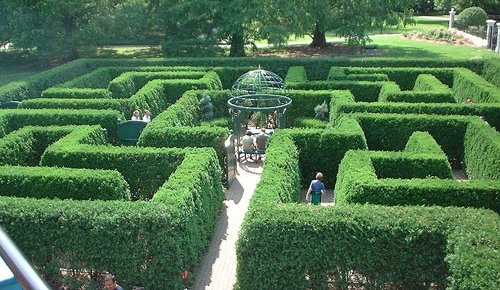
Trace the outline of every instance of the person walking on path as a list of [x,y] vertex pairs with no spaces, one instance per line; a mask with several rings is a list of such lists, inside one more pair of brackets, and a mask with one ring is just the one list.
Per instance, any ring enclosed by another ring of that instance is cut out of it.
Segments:
[[323,195],[325,191],[325,187],[322,181],[323,177],[323,174],[319,171],[316,175],[316,179],[312,181],[307,192],[306,197],[306,201],[310,200],[312,204],[317,205],[321,203],[321,199],[322,193]]

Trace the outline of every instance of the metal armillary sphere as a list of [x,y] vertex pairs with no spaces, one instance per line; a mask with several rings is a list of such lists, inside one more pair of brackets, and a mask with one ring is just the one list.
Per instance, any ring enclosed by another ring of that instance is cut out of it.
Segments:
[[266,118],[270,115],[276,116],[275,127],[285,127],[284,116],[285,109],[292,104],[292,100],[288,96],[288,92],[285,84],[282,78],[276,74],[259,68],[258,70],[249,71],[238,78],[231,88],[231,97],[228,101],[228,105],[232,110],[233,120],[235,128],[240,125],[240,117],[242,112],[260,112],[266,114]]

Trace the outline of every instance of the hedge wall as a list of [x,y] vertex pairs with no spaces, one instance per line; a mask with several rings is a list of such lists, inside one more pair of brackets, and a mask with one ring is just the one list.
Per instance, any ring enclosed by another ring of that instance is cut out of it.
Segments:
[[105,128],[110,135],[114,135],[117,119],[123,119],[123,116],[120,112],[111,110],[70,110],[48,109],[11,109],[9,110],[0,110],[0,133],[4,132],[4,134],[23,127],[31,125],[43,126],[58,125],[91,125],[98,124]]
[[59,99],[63,98],[74,99],[102,99],[106,98],[108,99],[112,98],[112,94],[108,89],[94,88],[66,88],[52,87],[43,91],[40,98],[54,98]]
[[325,282],[328,278],[336,287],[348,288],[348,286],[372,288],[397,287],[403,289],[426,289],[432,284],[438,289],[495,289],[499,286],[498,273],[499,267],[494,261],[498,260],[500,243],[496,234],[500,227],[497,214],[484,210],[432,207],[390,207],[367,205],[353,205],[346,207],[327,208],[292,205],[269,206],[258,209],[252,205],[244,224],[237,247],[238,266],[237,275],[237,289],[316,289],[326,288]]
[[114,169],[121,173],[129,184],[133,200],[141,199],[146,200],[150,199],[153,195],[180,163],[182,159],[182,154],[178,149],[158,148],[116,147],[105,145],[105,138],[99,126],[82,126],[53,144],[47,148],[41,160],[41,166],[58,166],[76,168],[101,169]]
[[311,81],[303,83],[291,83],[288,85],[289,89],[298,90],[350,90],[355,97],[356,101],[374,102],[377,101],[382,86],[384,82],[351,81],[350,81]]
[[[208,244],[218,214],[222,205],[223,194],[220,182],[220,171],[215,153],[210,148],[177,150],[184,158],[177,171],[159,190],[153,201],[149,202],[103,201],[78,201],[0,197],[0,222],[14,241],[53,288],[79,288],[98,287],[86,278],[90,271],[94,276],[100,273],[111,272],[120,278],[120,283],[128,290],[134,285],[142,286],[146,289],[184,289],[180,273],[185,264],[195,270],[201,255]],[[61,268],[65,269],[75,276],[62,275]]]
[[[304,66],[310,80],[325,80],[331,67],[336,66],[346,67],[350,66],[373,67],[438,67],[466,67],[479,74],[483,68],[484,60],[466,60],[462,61],[435,59],[404,59],[370,58],[353,59],[345,58],[320,59],[308,58],[184,58],[173,58],[171,59],[80,59],[27,78],[23,81],[12,82],[0,88],[0,101],[13,100],[22,100],[39,96],[42,91],[50,87],[67,81],[101,67],[126,67],[149,66],[178,66],[233,67],[254,67],[260,64],[263,69],[271,70],[284,78],[289,66]],[[223,88],[228,88],[225,83]]]
[[333,187],[336,181],[338,166],[346,151],[350,149],[367,149],[364,135],[359,125],[355,120],[348,118],[344,118],[336,124],[333,128],[324,130],[316,129],[285,129],[276,131],[272,136],[283,134],[292,139],[299,150],[299,162],[301,177],[301,184],[304,186],[308,185],[318,171],[321,171],[324,175],[324,182],[327,187]]
[[500,88],[500,63],[498,62],[498,58],[490,58],[492,59],[485,60],[483,68],[481,72],[481,76],[486,80]]
[[353,75],[360,74],[364,75],[377,74],[383,74],[387,75],[390,81],[394,81],[400,86],[402,90],[411,90],[417,81],[419,75],[424,74],[432,75],[450,87],[453,85],[453,68],[444,67],[437,68],[416,66],[414,67],[382,67],[374,68],[352,67],[347,67],[343,68],[347,75]]
[[205,74],[204,72],[194,71],[176,71],[172,72],[168,71],[153,72],[149,71],[144,72],[142,71],[128,71],[123,73],[109,82],[108,89],[112,94],[116,98],[127,98],[135,93],[149,81],[156,79],[198,79],[202,78]]
[[122,104],[119,100],[113,99],[70,99],[72,98],[64,99],[48,99],[41,98],[37,99],[32,99],[23,101],[19,106],[19,108],[28,109],[86,109],[107,110],[107,109],[124,112],[125,111]]
[[37,166],[43,153],[48,146],[62,137],[74,130],[77,127],[71,126],[52,126],[44,127],[28,126],[12,132],[0,139],[0,165],[14,165]]
[[81,200],[130,200],[130,194],[128,185],[121,174],[116,171],[104,170],[73,169],[69,168],[37,167],[5,166],[0,166],[0,195],[5,196],[43,198],[51,198]]
[[154,121],[145,128],[139,137],[138,146],[163,147],[176,147],[180,148],[187,147],[211,147],[215,149],[219,157],[221,167],[223,166],[224,150],[224,145],[225,139],[229,136],[229,132],[227,128],[215,127],[205,127],[199,126],[200,110],[198,102],[203,91],[188,91],[183,94],[181,98],[166,110],[156,117]]
[[500,134],[488,126],[480,119],[474,119],[468,123],[464,139],[464,159],[467,175],[472,179],[483,179],[500,180]]
[[277,130],[267,149],[268,155],[261,179],[252,198],[249,210],[245,218],[237,246],[237,289],[311,289],[326,288],[326,280],[332,281],[329,286],[345,288],[350,286],[371,288],[394,287],[405,289],[427,288],[432,284],[439,289],[493,289],[499,286],[499,266],[494,262],[500,258],[500,240],[496,234],[500,228],[500,221],[497,214],[485,210],[433,207],[390,207],[370,205],[356,205],[328,207],[297,205],[299,177],[295,152],[300,148]]
[[77,76],[96,68],[100,65],[94,62],[82,59],[79,59],[48,70],[26,78],[23,80],[11,82],[1,87],[0,88],[0,102],[15,100],[21,101],[25,99],[38,97],[42,91],[50,87],[72,79]]
[[361,102],[355,102],[354,96],[345,95],[333,98],[330,107],[330,115],[332,119],[344,113],[364,112],[371,113],[387,113],[410,114],[424,114],[447,115],[464,115],[483,116],[493,127],[500,128],[500,104],[488,104],[484,103],[480,104],[461,104],[441,103],[437,104],[421,103],[397,103],[377,102],[373,103]]
[[354,113],[353,115],[359,122],[366,137],[369,150],[398,151],[403,149],[411,134],[416,131],[426,131],[430,133],[444,151],[453,167],[459,167],[464,158],[464,137],[468,121],[471,120],[471,117],[453,116],[423,115],[405,114],[407,115],[393,114]]
[[471,99],[475,103],[500,103],[500,88],[490,83],[478,75],[471,71],[467,69],[463,68],[454,68],[453,91],[456,97],[458,102],[463,102],[467,99]]
[[332,98],[334,98],[341,94],[347,93],[346,91],[334,90],[333,91],[327,90],[289,90],[289,96],[292,100],[292,106],[288,107],[285,114],[286,120],[286,127],[296,127],[295,122],[298,118],[305,117],[315,117],[315,113],[314,109],[317,105],[321,105],[325,101],[329,105]]

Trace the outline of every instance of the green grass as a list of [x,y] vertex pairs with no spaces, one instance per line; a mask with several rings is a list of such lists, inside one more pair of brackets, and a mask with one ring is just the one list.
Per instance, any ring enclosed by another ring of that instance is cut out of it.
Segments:
[[157,57],[162,57],[161,48],[157,46],[135,45],[112,45],[99,48],[96,50],[88,50],[90,51],[83,50],[79,52],[82,58],[88,57],[109,58],[121,58],[125,57],[132,58]]
[[495,53],[491,50],[483,48],[461,45],[455,45],[438,43],[424,40],[416,40],[405,38],[402,36],[378,36],[373,38],[373,44],[383,53],[379,56],[387,57],[410,58],[437,58],[460,59],[470,59],[495,57],[500,59],[500,55]]
[[22,66],[11,65],[7,66],[0,66],[0,86],[2,86],[12,81],[19,80],[29,76],[37,73],[41,71],[41,69],[37,68],[28,67],[24,65]]

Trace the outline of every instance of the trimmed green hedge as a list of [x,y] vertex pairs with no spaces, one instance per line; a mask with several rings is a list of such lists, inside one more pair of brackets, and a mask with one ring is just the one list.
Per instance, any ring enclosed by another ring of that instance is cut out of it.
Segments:
[[301,83],[291,83],[287,86],[291,89],[296,90],[350,90],[355,97],[356,101],[374,102],[377,101],[379,95],[384,82],[351,81],[345,80],[339,81],[312,81]]
[[432,136],[428,132],[424,132],[416,131],[411,135],[406,144],[404,151],[407,152],[421,153],[438,155],[445,156],[445,153],[439,145]]
[[485,179],[500,180],[500,134],[488,126],[480,119],[475,119],[468,123],[464,139],[464,159],[467,175],[472,179]]
[[168,178],[182,160],[182,153],[175,149],[159,148],[117,147],[106,145],[105,137],[102,132],[99,126],[82,126],[48,147],[42,157],[40,164],[44,166],[58,166],[76,168],[101,169],[114,169],[121,173],[129,184],[133,200],[139,199],[148,200]]
[[273,137],[266,152],[268,156],[260,182],[255,191],[241,231],[237,246],[237,289],[316,289],[326,287],[326,279],[333,281],[337,287],[359,286],[372,287],[396,286],[404,289],[425,288],[434,282],[438,288],[463,289],[493,289],[499,286],[498,274],[499,266],[494,262],[500,258],[500,242],[497,233],[500,228],[500,221],[497,214],[483,210],[433,207],[391,207],[368,205],[358,205],[327,207],[306,206],[292,203],[299,200],[298,184],[300,180],[295,153],[299,147],[277,131]]
[[286,127],[298,127],[295,123],[298,118],[305,117],[315,117],[315,112],[314,110],[317,105],[321,105],[325,100],[329,105],[332,98],[335,98],[339,95],[346,93],[346,91],[342,91],[336,90],[333,91],[329,90],[289,90],[289,96],[292,100],[292,105],[286,110],[285,119],[286,123]]
[[14,165],[37,166],[43,153],[48,146],[62,137],[68,134],[76,128],[73,126],[50,126],[46,127],[26,126],[5,136],[0,139],[0,165]]
[[124,117],[120,112],[111,110],[71,110],[49,109],[13,109],[11,110],[0,110],[0,120],[5,120],[0,123],[0,133],[4,132],[4,134],[29,125],[45,126],[56,125],[91,125],[98,124],[105,128],[112,138],[115,131],[117,120]]
[[109,82],[108,89],[112,94],[116,98],[127,98],[134,94],[149,81],[156,79],[201,79],[205,74],[204,72],[194,71],[173,71],[175,72],[167,71],[154,72],[148,71],[128,71],[123,73],[119,76]]
[[[331,120],[344,113],[366,112],[371,113],[387,113],[410,114],[424,114],[447,115],[465,115],[484,116],[488,123],[497,128],[500,128],[500,104],[460,104],[442,103],[438,104],[420,103],[393,103],[383,102],[382,92],[379,102],[355,102],[354,97],[347,96],[332,98],[330,106],[330,114]],[[386,92],[383,97],[387,97],[392,93]],[[386,84],[383,89],[388,87]]]
[[58,98],[51,99],[47,99],[40,98],[36,99],[32,99],[23,101],[18,108],[29,109],[89,109],[106,110],[108,109],[118,111],[124,111],[123,106],[119,100],[111,99],[56,99]]
[[415,84],[413,88],[413,91],[434,91],[451,92],[451,90],[448,86],[444,84],[437,78],[433,75],[429,74],[420,74],[417,78],[415,82]]
[[[84,201],[36,199],[0,197],[0,222],[7,232],[50,285],[55,288],[63,287],[76,288],[89,286],[90,281],[78,274],[90,271],[97,273],[111,272],[120,277],[120,283],[127,289],[135,285],[142,286],[147,289],[181,289],[183,285],[180,273],[185,264],[195,270],[203,252],[208,245],[224,197],[220,180],[220,170],[214,151],[208,148],[176,150],[185,156],[178,169],[164,185],[160,188],[151,202],[101,201]],[[75,276],[62,275],[61,267],[75,274]]]
[[44,198],[52,198],[82,200],[93,200],[97,199],[104,200],[125,200],[130,199],[130,192],[127,184],[120,173],[116,171],[104,170],[73,169],[69,168],[37,167],[5,166],[0,166],[0,194],[4,196]]
[[295,120],[294,127],[299,128],[309,128],[320,129],[324,129],[328,126],[329,122],[328,121],[324,121],[314,118],[310,118],[300,117],[296,119]]
[[361,74],[365,75],[376,74],[382,74],[387,75],[390,81],[395,81],[402,90],[410,90],[414,87],[420,74],[426,74],[432,75],[437,78],[443,83],[451,87],[453,83],[453,68],[449,68],[445,67],[443,68],[421,67],[385,67],[373,68],[351,67],[344,68],[347,74]]
[[483,68],[481,72],[481,76],[486,80],[500,88],[500,64],[498,60],[498,58],[493,58],[485,60]]
[[47,89],[42,92],[41,98],[54,98],[58,99],[62,98],[75,99],[108,99],[112,98],[112,94],[108,89],[92,88],[66,88],[52,87]]
[[21,101],[26,99],[39,97],[42,91],[50,87],[69,80],[77,76],[96,68],[100,65],[84,59],[79,59],[48,70],[26,78],[23,80],[12,82],[0,87],[0,102],[15,100]]
[[324,182],[327,187],[333,187],[336,181],[338,166],[346,151],[353,149],[366,149],[366,141],[360,126],[355,120],[348,118],[344,118],[336,124],[334,128],[324,130],[316,129],[301,129],[303,128],[277,130],[272,136],[283,134],[287,136],[293,140],[295,145],[300,149],[299,162],[301,177],[301,184],[305,186],[314,178],[316,172],[321,171],[324,175]]
[[500,244],[497,233],[500,228],[498,215],[489,211],[468,209],[430,207],[389,207],[366,205],[330,208],[289,205],[270,206],[257,208],[257,203],[253,203],[243,225],[237,249],[238,264],[237,273],[237,289],[245,290],[256,289],[321,289],[326,287],[326,280],[331,279],[337,287],[361,286],[376,288],[387,286],[405,289],[427,289],[432,282],[440,289],[495,289],[499,286],[498,273],[499,267],[495,261],[499,259]]
[[[24,81],[12,82],[0,88],[0,101],[21,100],[39,96],[41,92],[49,87],[62,83],[101,67],[127,67],[150,66],[183,66],[228,67],[255,67],[260,64],[263,69],[271,70],[284,78],[289,66],[305,66],[309,79],[314,80],[325,80],[331,67],[336,66],[346,67],[350,66],[373,67],[438,67],[466,67],[480,74],[485,60],[467,60],[463,61],[436,59],[399,59],[377,58],[360,58],[356,59],[342,58],[321,59],[309,58],[187,58],[170,58],[168,59],[80,59],[25,79]],[[224,88],[228,88],[225,84],[232,84],[232,82],[224,83]]]
[[369,150],[398,151],[403,149],[411,134],[416,131],[426,131],[430,133],[444,151],[453,167],[458,167],[463,160],[464,152],[464,137],[468,121],[472,118],[471,117],[453,116],[423,115],[405,114],[407,115],[392,114],[356,113],[352,115],[359,121],[367,140]]
[[331,67],[328,73],[327,79],[328,81],[339,80],[344,80],[347,78],[347,74],[345,73],[345,69],[341,67]]
[[339,171],[335,188],[336,202],[339,206],[354,203],[362,204],[367,203],[391,206],[398,205],[429,205],[475,207],[492,209],[500,213],[500,204],[498,203],[500,182],[482,180],[476,181],[458,182],[452,179],[450,169],[443,165],[442,159],[425,154],[404,155],[396,152],[387,153],[356,151],[348,151],[339,167]]
[[199,126],[199,121],[200,109],[198,103],[203,91],[188,91],[184,93],[180,99],[156,117],[154,121],[145,128],[139,137],[138,146],[163,147],[176,147],[180,148],[187,147],[211,147],[215,149],[218,155],[221,166],[223,165],[224,151],[224,143],[229,134],[229,128]]
[[465,100],[470,99],[475,103],[500,103],[500,88],[490,83],[475,73],[467,69],[463,68],[454,68],[453,91],[455,96],[458,102],[464,102]]
[[417,103],[451,103],[455,104],[456,102],[453,95],[451,91],[449,92],[438,92],[430,91],[422,92],[405,91],[391,94],[387,94],[386,99],[387,101],[392,102]]

